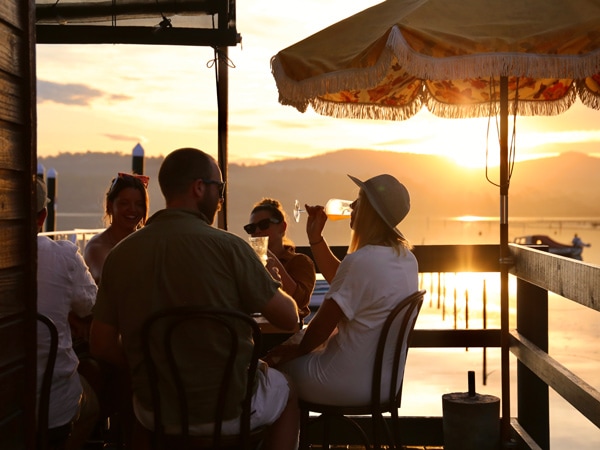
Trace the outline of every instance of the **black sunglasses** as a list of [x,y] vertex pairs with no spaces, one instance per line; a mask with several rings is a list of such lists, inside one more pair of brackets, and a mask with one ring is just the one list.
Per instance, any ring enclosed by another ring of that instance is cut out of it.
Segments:
[[266,218],[261,220],[256,223],[249,223],[243,227],[245,231],[249,234],[253,234],[258,227],[260,230],[265,230],[270,227],[271,224],[277,224],[281,223],[281,220],[276,219],[272,217]]
[[226,183],[221,181],[208,179],[201,179],[203,183],[208,184],[216,184],[219,192],[219,197],[224,198],[225,187]]

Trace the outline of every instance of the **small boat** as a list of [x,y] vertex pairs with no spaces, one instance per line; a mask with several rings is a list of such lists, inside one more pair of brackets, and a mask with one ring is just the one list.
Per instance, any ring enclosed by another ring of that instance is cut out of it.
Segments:
[[553,254],[559,255],[579,260],[582,260],[582,249],[581,247],[564,244],[555,241],[546,235],[528,235],[526,236],[516,237],[513,241],[514,243],[524,245],[541,245],[548,246],[548,251]]

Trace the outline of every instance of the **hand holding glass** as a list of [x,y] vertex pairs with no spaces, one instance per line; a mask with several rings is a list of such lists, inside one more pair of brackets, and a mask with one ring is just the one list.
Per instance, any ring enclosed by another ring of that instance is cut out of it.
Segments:
[[264,266],[266,266],[268,258],[267,252],[268,248],[268,236],[261,236],[259,237],[249,237],[249,242],[251,246],[254,250]]
[[[330,220],[338,220],[350,218],[352,210],[351,204],[352,206],[353,201],[333,198],[329,199],[325,206],[325,212],[327,216]],[[300,208],[300,204],[297,199],[295,202],[293,213],[296,222],[300,222],[300,214],[307,211]]]

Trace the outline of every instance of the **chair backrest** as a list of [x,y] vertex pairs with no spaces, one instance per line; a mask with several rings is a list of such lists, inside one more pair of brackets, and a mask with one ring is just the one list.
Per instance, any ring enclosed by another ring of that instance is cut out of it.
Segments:
[[37,425],[37,446],[38,450],[44,450],[47,446],[50,396],[52,384],[53,373],[57,355],[58,345],[58,331],[53,321],[48,317],[38,312],[37,317],[38,322],[43,324],[48,330],[50,337],[50,343],[46,363],[41,382],[38,404]]
[[[142,345],[153,405],[155,438],[160,442],[165,436],[165,409],[172,415],[176,411],[179,419],[180,437],[187,443],[190,433],[190,420],[197,420],[198,410],[209,411],[210,423],[214,423],[212,438],[214,448],[219,448],[223,421],[232,418],[226,416],[225,406],[233,401],[237,408],[241,403],[240,430],[240,448],[249,444],[251,404],[261,342],[260,328],[254,319],[240,312],[221,309],[209,309],[199,306],[181,306],[162,310],[154,313],[144,323],[142,329]],[[201,396],[202,389],[209,389],[217,394]],[[243,393],[231,387],[238,385],[243,379]],[[218,351],[214,348],[218,341]],[[201,386],[204,381],[209,386]],[[199,397],[202,405],[198,404]]]
[[[372,395],[372,407],[381,410],[382,389],[389,385],[389,389],[386,399],[386,403],[399,407],[401,398],[404,371],[410,340],[423,300],[426,290],[420,290],[403,299],[390,313],[381,331],[377,347],[373,372]],[[385,371],[385,362],[391,360],[392,364],[391,371]],[[390,373],[391,379],[387,380],[386,373]]]

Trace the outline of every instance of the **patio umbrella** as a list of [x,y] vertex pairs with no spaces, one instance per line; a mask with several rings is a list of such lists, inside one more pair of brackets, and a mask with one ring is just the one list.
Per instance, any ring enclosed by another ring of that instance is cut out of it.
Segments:
[[458,118],[500,115],[500,236],[502,359],[502,411],[503,437],[507,436],[510,417],[508,362],[508,270],[511,263],[508,245],[508,193],[509,183],[508,114],[533,115],[552,115],[566,111],[578,97],[589,107],[600,110],[600,0],[388,0],[333,25],[281,51],[271,59],[271,67],[279,92],[279,101],[303,112],[310,106],[319,113],[336,117],[399,120],[408,119],[424,107],[439,117]]

